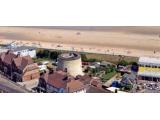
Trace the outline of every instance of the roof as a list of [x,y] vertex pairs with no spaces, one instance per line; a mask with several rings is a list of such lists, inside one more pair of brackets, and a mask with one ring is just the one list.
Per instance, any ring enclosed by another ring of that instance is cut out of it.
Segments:
[[45,81],[46,80],[48,84],[57,88],[64,88],[65,90],[67,83],[67,79],[66,81],[67,77],[67,74],[65,72],[61,71],[55,71],[57,72],[49,73],[45,73],[49,75],[44,77],[46,77]]
[[160,66],[160,58],[146,57],[140,57],[139,60],[138,64],[139,62],[139,64],[150,65],[155,65],[158,66],[156,65]]
[[91,85],[96,86],[98,86],[99,82],[95,80],[94,79],[91,83]]
[[7,52],[1,54],[2,61],[5,63],[10,65],[12,62],[13,58],[17,57],[16,56],[12,51],[8,50]]
[[135,74],[131,73],[132,74],[124,74],[121,81],[119,82],[124,85],[125,84],[131,84],[135,82],[137,78]]
[[67,83],[67,89],[66,87],[67,92],[70,92],[71,93],[79,91],[85,88],[86,87],[83,83],[78,80],[74,80],[72,79],[71,81]]
[[99,64],[102,66],[105,66],[112,65],[114,64],[106,61],[103,61]]
[[78,76],[78,80],[79,80],[85,84],[86,86],[86,84],[90,84],[90,83],[92,79],[93,78],[88,75],[84,75],[82,76]]
[[[13,61],[18,69],[23,70],[24,70],[24,68],[28,65],[34,64],[33,63],[33,61],[31,57],[30,56],[26,56],[22,57],[19,56],[15,58],[14,57]],[[36,67],[38,67],[37,64]]]
[[36,49],[34,47],[22,46],[18,46],[20,47],[16,47],[10,48],[15,52],[25,50],[31,50]]
[[89,89],[88,87],[87,93],[113,93],[111,91],[103,89],[103,88],[93,86],[89,86]]
[[4,61],[5,55],[4,51],[3,53],[0,54],[0,58],[3,62]]
[[160,68],[156,68],[146,67],[139,67],[138,75],[143,76],[152,77],[156,77],[160,78]]
[[28,71],[23,75],[28,75],[32,74],[36,73],[35,74],[39,73],[39,70],[38,69],[34,69],[30,71]]
[[59,59],[68,61],[71,60],[75,60],[81,58],[80,54],[76,52],[70,52],[68,53],[64,53],[59,55],[58,57]]

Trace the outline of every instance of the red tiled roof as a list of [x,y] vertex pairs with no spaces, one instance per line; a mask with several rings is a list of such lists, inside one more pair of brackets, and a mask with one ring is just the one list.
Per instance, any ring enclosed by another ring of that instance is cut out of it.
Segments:
[[92,79],[93,78],[87,75],[83,75],[85,76],[82,76],[78,79],[85,84],[90,84],[90,83]]
[[5,53],[4,52],[0,54],[0,58],[3,62],[4,61]]
[[12,51],[7,51],[4,56],[3,54],[2,57],[3,58],[2,61],[7,64],[11,65],[13,58],[17,57],[16,56]]
[[27,56],[23,57],[18,57],[13,59],[13,61],[18,69],[22,70],[28,65],[33,64],[32,58],[30,56]]
[[71,81],[67,83],[67,88],[66,88],[68,93],[69,91],[70,93],[79,91],[85,88],[85,85],[81,82],[78,80],[71,80]]
[[91,82],[91,85],[96,86],[99,84],[98,81],[94,80]]
[[57,71],[51,74],[48,74],[48,78],[47,76],[48,79],[46,80],[48,84],[49,84],[57,88],[64,88],[65,90],[67,83],[67,74],[65,72],[59,71]]

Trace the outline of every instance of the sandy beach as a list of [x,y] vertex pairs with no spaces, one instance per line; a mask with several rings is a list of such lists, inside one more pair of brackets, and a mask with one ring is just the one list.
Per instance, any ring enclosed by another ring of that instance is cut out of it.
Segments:
[[119,55],[133,56],[137,57],[141,56],[145,56],[160,57],[160,27],[87,27],[67,27],[13,27],[0,27],[0,44],[4,44],[14,42],[20,45],[25,45],[38,47],[51,49],[70,50],[85,52],[96,53],[108,54]]

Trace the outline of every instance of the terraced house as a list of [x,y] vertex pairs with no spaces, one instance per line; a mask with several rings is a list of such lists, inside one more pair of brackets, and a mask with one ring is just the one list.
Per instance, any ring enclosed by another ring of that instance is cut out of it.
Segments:
[[39,71],[37,63],[35,63],[33,62],[31,57],[29,56],[25,56],[23,57],[19,55],[15,55],[12,51],[8,51],[4,53],[1,53],[0,58],[0,69],[4,75],[8,77],[14,81],[17,82],[21,82],[30,80],[39,79]]

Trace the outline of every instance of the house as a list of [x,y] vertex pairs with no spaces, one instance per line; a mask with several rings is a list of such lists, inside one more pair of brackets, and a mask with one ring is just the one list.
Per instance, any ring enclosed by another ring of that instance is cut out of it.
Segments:
[[20,54],[22,56],[27,56],[28,54],[31,58],[35,58],[36,56],[36,49],[33,47],[19,46],[21,47],[17,47],[13,49],[14,54],[17,54],[15,55]]
[[35,63],[33,62],[31,57],[29,55],[24,57],[23,57],[19,55],[16,55],[12,52],[14,51],[9,50],[8,51],[0,54],[0,67],[1,73],[2,71],[4,75],[13,80],[16,82],[21,82],[35,79],[39,79],[39,71],[37,63]]
[[61,93],[65,92],[65,90],[67,83],[67,74],[65,72],[61,71],[49,72],[48,71],[42,75],[41,76],[39,80],[39,84],[38,87],[44,90],[44,91],[53,93],[53,92],[57,93]]
[[160,57],[157,58],[153,57],[140,57],[138,63],[139,66],[138,71],[138,79],[141,80],[154,81],[156,82],[160,81]]
[[131,84],[136,83],[137,79],[137,78],[136,74],[132,73],[130,74],[124,74],[120,83],[123,84]]
[[18,55],[17,56],[16,58],[13,58],[12,65],[12,79],[17,82],[18,80],[18,82],[22,82],[30,80],[39,79],[39,69],[37,63],[34,63],[32,59],[29,55],[24,57],[22,57]]
[[29,55],[31,58],[35,58],[36,56],[36,49],[33,47],[22,46],[18,46],[16,47],[12,47],[11,50],[12,50],[14,54],[18,55],[19,54],[21,56],[25,56]]
[[4,74],[5,75],[10,77],[11,75],[12,70],[11,72],[12,69],[11,68],[12,66],[12,62],[15,57],[16,59],[16,55],[10,50],[6,51],[8,52],[4,52],[0,54],[0,69]]
[[41,76],[39,80],[38,90],[39,89],[40,89],[47,92],[52,93],[73,93],[82,92],[86,92],[86,87],[81,81],[73,79],[75,78],[73,77],[68,75],[67,73],[60,70],[58,71],[47,72],[42,75]]
[[56,71],[58,72],[50,73],[49,72],[47,83],[47,92],[53,92],[64,93],[65,91],[66,85],[67,87],[67,82],[68,78],[66,73],[62,71]]
[[86,92],[87,88],[86,90],[87,86],[82,83],[81,81],[72,79],[72,80],[67,83],[66,92],[69,93],[86,93]]

